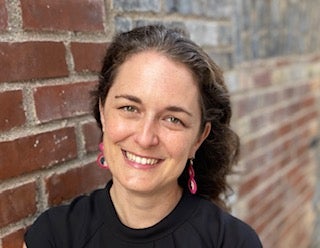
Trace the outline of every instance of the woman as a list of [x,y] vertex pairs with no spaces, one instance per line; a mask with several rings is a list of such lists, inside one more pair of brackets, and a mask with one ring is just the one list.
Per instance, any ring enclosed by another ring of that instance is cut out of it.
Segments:
[[184,247],[262,247],[259,239],[253,230],[247,225],[224,211],[223,196],[228,188],[226,178],[238,156],[239,144],[237,135],[230,129],[231,108],[229,98],[220,69],[214,63],[201,49],[180,32],[160,26],[147,26],[117,35],[109,47],[104,62],[98,87],[94,94],[95,98],[94,112],[95,117],[103,132],[103,141],[100,147],[102,152],[98,158],[99,165],[111,171],[112,179],[104,189],[97,190],[89,196],[79,197],[69,205],[51,209],[42,214],[26,233],[25,240],[28,247]]

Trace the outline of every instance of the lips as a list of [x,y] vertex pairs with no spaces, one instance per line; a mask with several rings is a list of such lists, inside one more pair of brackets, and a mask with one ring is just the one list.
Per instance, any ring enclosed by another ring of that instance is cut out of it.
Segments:
[[149,165],[153,165],[157,164],[160,160],[158,159],[143,157],[136,155],[127,151],[124,151],[124,153],[127,159],[132,162],[139,164],[148,166]]

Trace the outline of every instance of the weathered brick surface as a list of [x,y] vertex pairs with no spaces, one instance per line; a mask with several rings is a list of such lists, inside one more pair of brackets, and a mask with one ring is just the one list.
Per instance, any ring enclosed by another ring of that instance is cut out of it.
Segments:
[[6,30],[6,29],[8,25],[8,18],[7,9],[5,4],[5,0],[0,0],[0,33],[2,30]]
[[26,120],[26,118],[23,106],[23,99],[22,92],[19,90],[14,90],[16,91],[12,91],[0,92],[0,126],[0,131],[6,131],[24,124]]
[[8,224],[13,223],[22,219],[23,218],[33,214],[36,212],[36,187],[35,183],[29,183],[10,189],[0,192],[0,227],[4,227]]
[[46,122],[52,120],[64,118],[74,116],[87,114],[90,110],[90,93],[93,89],[95,82],[82,82],[80,83],[71,84],[63,85],[58,85],[41,87],[34,89],[34,95],[35,105],[37,116],[41,122]]
[[71,49],[75,66],[75,70],[78,72],[88,71],[99,72],[101,68],[103,57],[105,53],[107,46],[107,44],[103,43],[82,43],[74,42],[76,43],[71,43]]
[[95,122],[94,123],[90,122],[91,123],[87,123],[82,126],[83,134],[84,134],[85,148],[87,152],[93,152],[98,150],[98,145],[101,141],[102,139],[102,135],[101,130],[100,130]]
[[1,70],[0,77],[0,82],[36,79],[56,77],[67,76],[68,72],[67,65],[65,59],[65,48],[62,42],[51,42],[26,42],[16,43],[0,42],[0,66]]
[[259,72],[255,75],[254,76],[253,81],[254,83],[257,87],[261,87],[270,85],[272,83],[271,78],[271,72],[267,70],[262,70],[264,71]]
[[[243,180],[239,183],[238,192],[240,203],[244,197],[248,212],[242,215],[257,229],[265,246],[270,247],[288,247],[298,244],[306,248],[310,242],[310,236],[313,228],[295,228],[290,221],[290,216],[294,209],[302,205],[307,206],[300,210],[301,216],[293,221],[297,222],[301,221],[305,227],[311,226],[312,220],[310,213],[312,209],[312,196],[314,192],[314,172],[316,164],[310,155],[310,144],[317,134],[315,130],[318,116],[316,99],[317,95],[313,89],[313,81],[307,81],[303,80],[298,83],[291,84],[300,77],[291,72],[296,64],[286,61],[280,70],[277,63],[271,64],[278,69],[274,69],[269,65],[267,70],[259,67],[247,69],[252,78],[252,82],[245,92],[235,92],[234,105],[235,115],[239,123],[245,123],[245,128],[236,124],[243,141],[242,152],[242,162],[244,166],[244,173]],[[274,226],[283,235],[276,235],[271,231],[270,226]],[[282,73],[280,82],[278,76]],[[287,205],[290,200],[290,209]],[[257,90],[263,86],[263,90]],[[273,77],[276,72],[277,77]],[[287,238],[283,240],[285,234]]]
[[101,168],[95,163],[90,163],[90,164],[77,168],[67,171],[68,172],[57,174],[59,173],[54,174],[46,179],[46,188],[48,195],[48,200],[50,205],[55,205],[59,204],[76,196],[82,193],[89,192],[97,188],[102,185],[105,185],[107,181],[110,177],[109,171],[105,170]]
[[84,0],[80,1],[76,0],[71,0],[65,1],[61,0],[57,1],[41,0],[36,0],[32,1],[26,0],[21,0],[22,15],[23,21],[23,25],[25,29],[39,30],[62,30],[85,31],[103,31],[103,24],[104,6],[102,0]]
[[1,142],[0,145],[0,180],[6,179],[39,169],[51,166],[75,158],[77,155],[77,151],[74,128],[70,127],[48,132],[40,133],[35,135],[24,137],[9,141]]
[[23,240],[23,238],[25,231],[24,227],[23,229],[20,229],[12,233],[11,233],[3,238],[2,243],[2,247],[5,248],[13,248],[22,247],[23,245],[24,238]]

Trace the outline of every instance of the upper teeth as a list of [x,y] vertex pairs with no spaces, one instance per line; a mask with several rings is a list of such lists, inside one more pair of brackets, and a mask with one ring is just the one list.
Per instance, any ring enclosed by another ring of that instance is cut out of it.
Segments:
[[147,165],[147,164],[150,165],[156,164],[159,161],[156,159],[146,158],[137,156],[131,153],[127,152],[126,151],[126,155],[129,160],[140,164]]

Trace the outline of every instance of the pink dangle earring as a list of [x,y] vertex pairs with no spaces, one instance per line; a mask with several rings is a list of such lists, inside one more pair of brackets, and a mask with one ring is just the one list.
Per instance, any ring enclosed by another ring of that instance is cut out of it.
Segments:
[[104,146],[103,148],[103,143],[100,143],[99,146],[100,153],[99,153],[96,161],[99,167],[103,168],[104,169],[109,169],[109,167],[106,162],[105,159],[105,158],[103,154]]
[[188,169],[189,176],[188,185],[189,190],[191,194],[196,194],[197,190],[197,184],[194,178],[195,177],[195,173],[193,167],[193,158],[192,158],[189,160],[190,162]]

